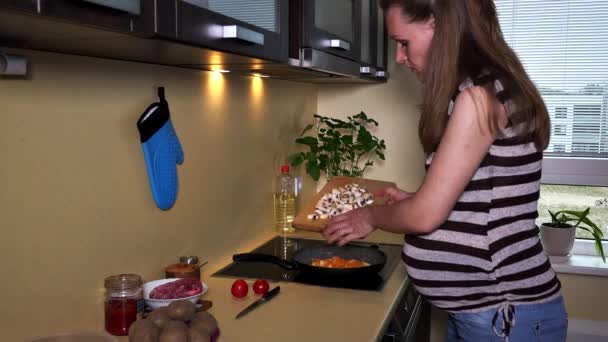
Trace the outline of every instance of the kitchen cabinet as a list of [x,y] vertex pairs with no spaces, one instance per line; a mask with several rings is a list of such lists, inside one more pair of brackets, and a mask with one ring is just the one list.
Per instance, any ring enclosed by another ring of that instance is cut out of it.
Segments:
[[406,290],[400,299],[396,309],[391,319],[390,323],[381,340],[383,342],[428,342],[430,339],[430,306],[413,287],[411,283],[408,282]]
[[17,10],[34,13],[38,12],[38,0],[0,0],[0,8],[14,9]]
[[[316,1],[308,0],[166,0],[0,0],[0,38],[7,47],[20,48],[119,60],[149,63],[204,70],[223,68],[245,75],[260,74],[281,79],[311,83],[342,82],[346,83],[375,82],[379,79],[362,77],[360,71],[361,63],[361,0]],[[378,0],[365,0],[370,2],[365,13],[366,22],[365,65],[375,65],[377,44],[375,40],[374,15]],[[308,16],[309,26],[302,25],[304,8],[313,13],[313,17]],[[328,40],[336,44],[335,48],[321,43]],[[313,29],[303,34],[305,26]],[[305,47],[303,40],[313,43]],[[342,12],[336,15],[337,11],[347,11],[346,17]]]
[[374,56],[373,52],[373,46],[375,42],[374,32],[375,32],[374,28],[375,18],[373,17],[374,5],[377,7],[377,1],[371,0],[361,0],[360,30],[361,34],[360,55],[360,60],[363,65],[372,65]]
[[[301,34],[300,48],[310,48],[349,59],[355,61],[359,61],[361,57],[361,25],[359,25],[361,18],[361,0],[300,0],[299,9],[300,25],[299,29]],[[293,24],[292,28],[296,29]]]
[[43,16],[71,23],[88,26],[96,27],[122,33],[132,33],[145,36],[152,36],[154,28],[154,0],[40,0],[40,14]]
[[[374,22],[374,26],[376,38],[375,41],[374,52],[376,53],[374,62],[375,67],[380,71],[387,71],[387,49],[388,37],[387,35],[384,17],[384,11],[377,5],[373,8],[375,8],[375,12],[372,16],[375,18]],[[379,0],[375,0],[376,4]]]
[[381,81],[386,79],[386,36],[384,28],[384,17],[377,0],[337,0],[333,1],[313,0],[292,0],[290,4],[290,39],[289,54],[290,62],[295,61],[299,62],[298,66],[344,76],[351,80],[374,81]]
[[387,61],[386,47],[387,39],[384,21],[384,12],[379,6],[378,0],[362,0],[361,4],[361,67],[360,69],[361,77],[371,79],[384,80],[389,76],[386,71]]
[[260,0],[256,1],[240,0],[157,0],[157,4],[166,10],[158,10],[158,30],[156,34],[162,37],[193,45],[226,52],[278,62],[287,62],[289,30],[289,0]]

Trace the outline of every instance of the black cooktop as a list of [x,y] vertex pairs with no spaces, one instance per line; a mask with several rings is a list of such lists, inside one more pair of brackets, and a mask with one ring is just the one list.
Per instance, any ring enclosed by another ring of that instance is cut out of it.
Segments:
[[[255,279],[261,278],[273,281],[282,281],[302,283],[320,286],[376,291],[382,290],[384,283],[400,260],[402,246],[393,244],[381,244],[361,242],[354,242],[349,245],[368,247],[376,246],[387,255],[387,261],[382,270],[376,274],[353,277],[324,277],[312,276],[296,271],[287,271],[283,268],[272,263],[258,262],[233,262],[212,275],[219,277],[248,278]],[[325,240],[316,240],[281,236],[277,236],[250,252],[273,255],[286,260],[292,260],[293,253],[302,248],[309,248],[326,244]]]

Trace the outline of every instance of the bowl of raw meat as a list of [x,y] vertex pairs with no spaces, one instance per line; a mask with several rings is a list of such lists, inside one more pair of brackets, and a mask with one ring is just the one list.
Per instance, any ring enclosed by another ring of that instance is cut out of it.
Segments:
[[156,309],[164,306],[168,306],[171,302],[178,300],[188,300],[194,303],[198,301],[199,297],[206,292],[208,288],[206,284],[195,278],[169,278],[167,279],[163,279],[151,281],[143,284],[143,292],[145,303],[148,306],[152,309]]

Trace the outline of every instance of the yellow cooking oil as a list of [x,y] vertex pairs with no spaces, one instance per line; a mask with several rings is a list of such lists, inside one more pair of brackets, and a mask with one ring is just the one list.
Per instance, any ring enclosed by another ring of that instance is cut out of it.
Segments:
[[296,232],[292,225],[295,215],[296,198],[295,193],[287,192],[274,193],[274,227],[276,232],[284,234]]

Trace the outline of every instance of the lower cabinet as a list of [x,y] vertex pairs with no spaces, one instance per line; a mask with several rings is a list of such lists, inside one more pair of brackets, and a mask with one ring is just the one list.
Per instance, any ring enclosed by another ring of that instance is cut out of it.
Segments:
[[381,340],[383,342],[426,342],[430,341],[430,306],[415,289],[411,283],[408,283],[406,290],[400,299],[396,310],[391,319],[390,323]]

